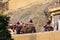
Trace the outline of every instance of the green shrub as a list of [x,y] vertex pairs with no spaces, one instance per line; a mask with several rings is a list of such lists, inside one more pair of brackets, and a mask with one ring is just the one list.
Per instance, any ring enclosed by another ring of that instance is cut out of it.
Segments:
[[0,40],[12,40],[11,37],[11,35],[7,28],[9,22],[9,18],[11,18],[6,15],[0,15]]

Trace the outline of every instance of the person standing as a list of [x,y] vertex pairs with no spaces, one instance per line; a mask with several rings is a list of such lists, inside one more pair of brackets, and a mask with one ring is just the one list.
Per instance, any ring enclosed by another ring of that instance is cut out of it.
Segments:
[[30,33],[36,33],[36,30],[32,20],[30,20],[28,24],[28,27],[27,32]]
[[19,22],[17,22],[16,26],[16,30],[17,34],[21,34],[21,29],[22,25],[21,27]]
[[51,21],[48,21],[44,28],[45,28],[45,31],[53,31],[54,29],[51,25]]

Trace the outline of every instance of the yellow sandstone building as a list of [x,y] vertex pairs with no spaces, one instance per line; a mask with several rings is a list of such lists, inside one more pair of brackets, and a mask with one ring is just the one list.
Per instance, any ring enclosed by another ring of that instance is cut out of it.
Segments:
[[33,5],[38,4],[45,4],[51,2],[51,0],[9,0],[9,1],[8,5],[9,3],[8,8],[10,9],[6,12],[5,13],[15,10],[19,9],[17,8],[21,8],[25,9],[31,7],[30,3],[31,4]]
[[0,0],[0,14],[3,14],[6,10],[7,12],[8,8],[9,0]]
[[[56,0],[54,1],[55,3],[49,7],[49,14],[50,12],[52,19],[51,17],[52,21],[52,25],[53,25],[55,29],[60,30],[60,0]],[[58,28],[57,29],[57,27],[58,27]]]
[[[32,3],[33,6],[34,4],[45,4],[51,2],[51,0],[2,0],[2,1],[0,0],[0,13],[4,13],[5,12],[6,13],[10,12],[11,11],[17,10],[18,8],[22,8],[25,9],[31,6],[31,5],[28,6],[28,4]],[[60,40],[60,31],[54,31],[54,32],[41,32],[42,33],[22,34],[22,35],[12,35],[13,38],[14,38],[14,40]],[[55,28],[55,30],[57,29],[57,26],[59,27],[58,30],[60,30],[60,27],[59,26],[60,26],[59,22],[60,23],[60,0],[53,0],[54,1],[54,4],[48,7],[48,14],[50,14],[51,17],[52,23]],[[59,24],[57,25],[57,24]],[[57,23],[57,24],[56,24]],[[40,25],[39,25],[40,26]],[[38,27],[39,28],[39,27]]]

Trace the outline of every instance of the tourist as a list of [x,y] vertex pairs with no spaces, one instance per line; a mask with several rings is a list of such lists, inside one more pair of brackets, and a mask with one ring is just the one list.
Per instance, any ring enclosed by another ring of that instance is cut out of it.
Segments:
[[30,20],[28,24],[28,27],[27,32],[30,33],[35,33],[36,31],[35,27],[32,20]]
[[51,21],[48,21],[45,27],[45,31],[53,31],[54,29],[51,25]]
[[21,27],[19,22],[17,22],[16,26],[16,30],[17,34],[20,34],[21,30]]
[[10,31],[10,34],[14,34],[13,30],[9,27],[11,26],[8,26],[8,30]]
[[21,31],[23,34],[27,33],[27,28],[28,27],[24,26],[23,27],[21,30]]

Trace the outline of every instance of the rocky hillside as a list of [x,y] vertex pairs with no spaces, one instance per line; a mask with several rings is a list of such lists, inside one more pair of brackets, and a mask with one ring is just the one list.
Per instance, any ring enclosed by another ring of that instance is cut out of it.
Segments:
[[47,19],[48,14],[44,12],[47,11],[47,4],[45,5],[41,5],[37,4],[39,5],[32,5],[31,7],[24,9],[20,8],[14,11],[8,13],[10,14],[8,14],[11,18],[9,19],[11,20],[9,21],[14,23],[18,21],[22,21],[26,23],[27,22],[31,19],[33,20],[36,27],[36,29],[39,29],[37,30],[38,32],[42,30],[40,29],[46,24],[48,17]]

